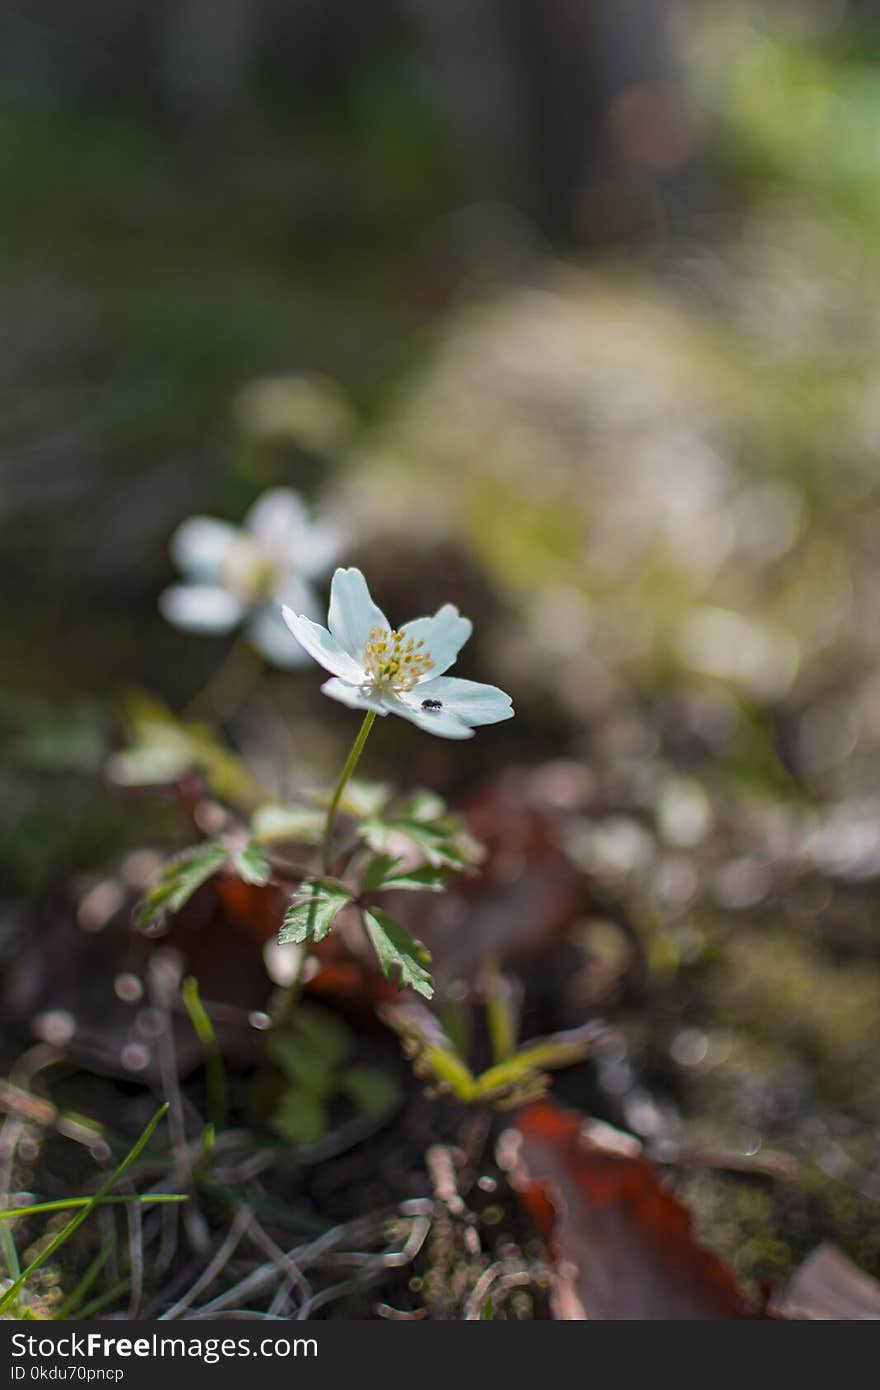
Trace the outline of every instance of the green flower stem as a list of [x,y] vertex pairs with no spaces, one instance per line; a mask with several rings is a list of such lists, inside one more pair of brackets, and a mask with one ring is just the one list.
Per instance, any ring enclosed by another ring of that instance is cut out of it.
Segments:
[[[357,766],[376,716],[374,711],[368,711],[363,721],[338,780],[327,812],[322,840],[321,853],[322,873],[329,874],[331,836],[336,813],[346,786]],[[282,1027],[288,1019],[300,992],[302,967],[305,961],[308,949],[306,944],[299,946],[299,955],[295,975],[279,992],[271,1015],[271,1027],[276,1028]]]
[[375,712],[370,710],[366,714],[339,778],[328,809],[322,841],[322,866],[325,873],[329,871],[329,857],[331,836],[335,815],[346,786],[357,766],[376,716]]

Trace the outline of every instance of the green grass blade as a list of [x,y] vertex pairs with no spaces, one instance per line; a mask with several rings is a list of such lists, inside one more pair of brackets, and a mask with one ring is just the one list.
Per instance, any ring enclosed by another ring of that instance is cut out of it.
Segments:
[[13,1208],[0,1209],[0,1221],[37,1214],[93,1205],[104,1205],[136,1203],[150,1204],[188,1201],[188,1194],[151,1193],[110,1196],[102,1198],[96,1203],[93,1198],[87,1197],[60,1199]]
[[205,1067],[208,1115],[215,1134],[222,1132],[226,1125],[228,1113],[227,1088],[225,1069],[212,1022],[201,1000],[197,980],[190,976],[183,981],[181,991],[184,1004],[193,1027],[205,1052]]
[[68,1240],[136,1160],[148,1143],[169,1107],[166,1102],[156,1113],[124,1159],[86,1204],[26,1268],[0,1298],[0,1313],[17,1297],[31,1275],[40,1267]]
[[0,1226],[0,1251],[8,1276],[14,1280],[19,1277],[21,1270],[14,1238],[9,1228]]

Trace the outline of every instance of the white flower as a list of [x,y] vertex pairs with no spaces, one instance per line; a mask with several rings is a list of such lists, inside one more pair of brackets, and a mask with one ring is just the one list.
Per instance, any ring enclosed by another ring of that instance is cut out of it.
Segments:
[[339,537],[328,523],[310,519],[300,495],[291,489],[279,488],[266,491],[248,512],[241,527],[207,516],[192,516],[177,529],[170,542],[171,556],[186,581],[168,588],[160,595],[159,606],[164,616],[176,626],[201,633],[223,634],[245,620],[250,641],[270,662],[287,667],[303,665],[305,657],[291,642],[280,615],[279,604],[289,604],[317,616],[321,607],[310,583],[330,567],[338,551]]
[[444,676],[473,630],[470,622],[451,604],[444,605],[434,616],[417,618],[396,632],[371,597],[364,576],[357,568],[337,569],[333,575],[327,629],[285,605],[282,615],[299,645],[332,675],[322,686],[323,692],[350,707],[400,715],[423,729],[443,737],[459,739],[472,737],[474,726],[498,722],[514,716],[510,697],[495,686]]

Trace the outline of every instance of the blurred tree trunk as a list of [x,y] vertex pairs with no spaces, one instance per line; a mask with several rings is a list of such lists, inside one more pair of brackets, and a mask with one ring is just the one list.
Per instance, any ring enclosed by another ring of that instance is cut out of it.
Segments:
[[615,95],[637,83],[667,81],[669,69],[666,36],[667,5],[661,0],[404,0],[440,76],[443,96],[453,120],[473,187],[482,196],[513,202],[554,238],[568,240],[592,235],[584,207],[585,194],[595,183],[613,183],[620,175],[607,139],[606,115]]
[[[497,200],[518,207],[555,240],[591,239],[617,200],[650,198],[653,175],[634,177],[609,138],[608,113],[618,95],[634,85],[668,81],[667,0],[368,0],[88,0],[31,0],[28,6],[0,0],[0,77],[56,101],[108,94],[157,100],[180,116],[243,115],[261,103],[260,64],[268,55],[275,72],[285,74],[291,94],[344,104],[349,88],[370,65],[378,69],[383,55],[418,50],[434,76],[437,99],[458,136],[463,183],[475,201]],[[861,0],[860,10],[875,12],[879,5]],[[597,186],[604,187],[604,204],[593,196]]]

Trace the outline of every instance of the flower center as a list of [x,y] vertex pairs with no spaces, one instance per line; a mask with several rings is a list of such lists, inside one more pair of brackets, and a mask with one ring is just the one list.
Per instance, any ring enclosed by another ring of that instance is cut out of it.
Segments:
[[247,537],[240,537],[231,549],[223,567],[223,578],[228,588],[247,604],[255,605],[269,598],[278,578],[277,567],[259,544]]
[[391,631],[377,627],[371,630],[364,649],[364,667],[368,682],[374,688],[408,691],[425,675],[432,670],[434,664],[421,639],[417,641],[407,637],[405,630]]

